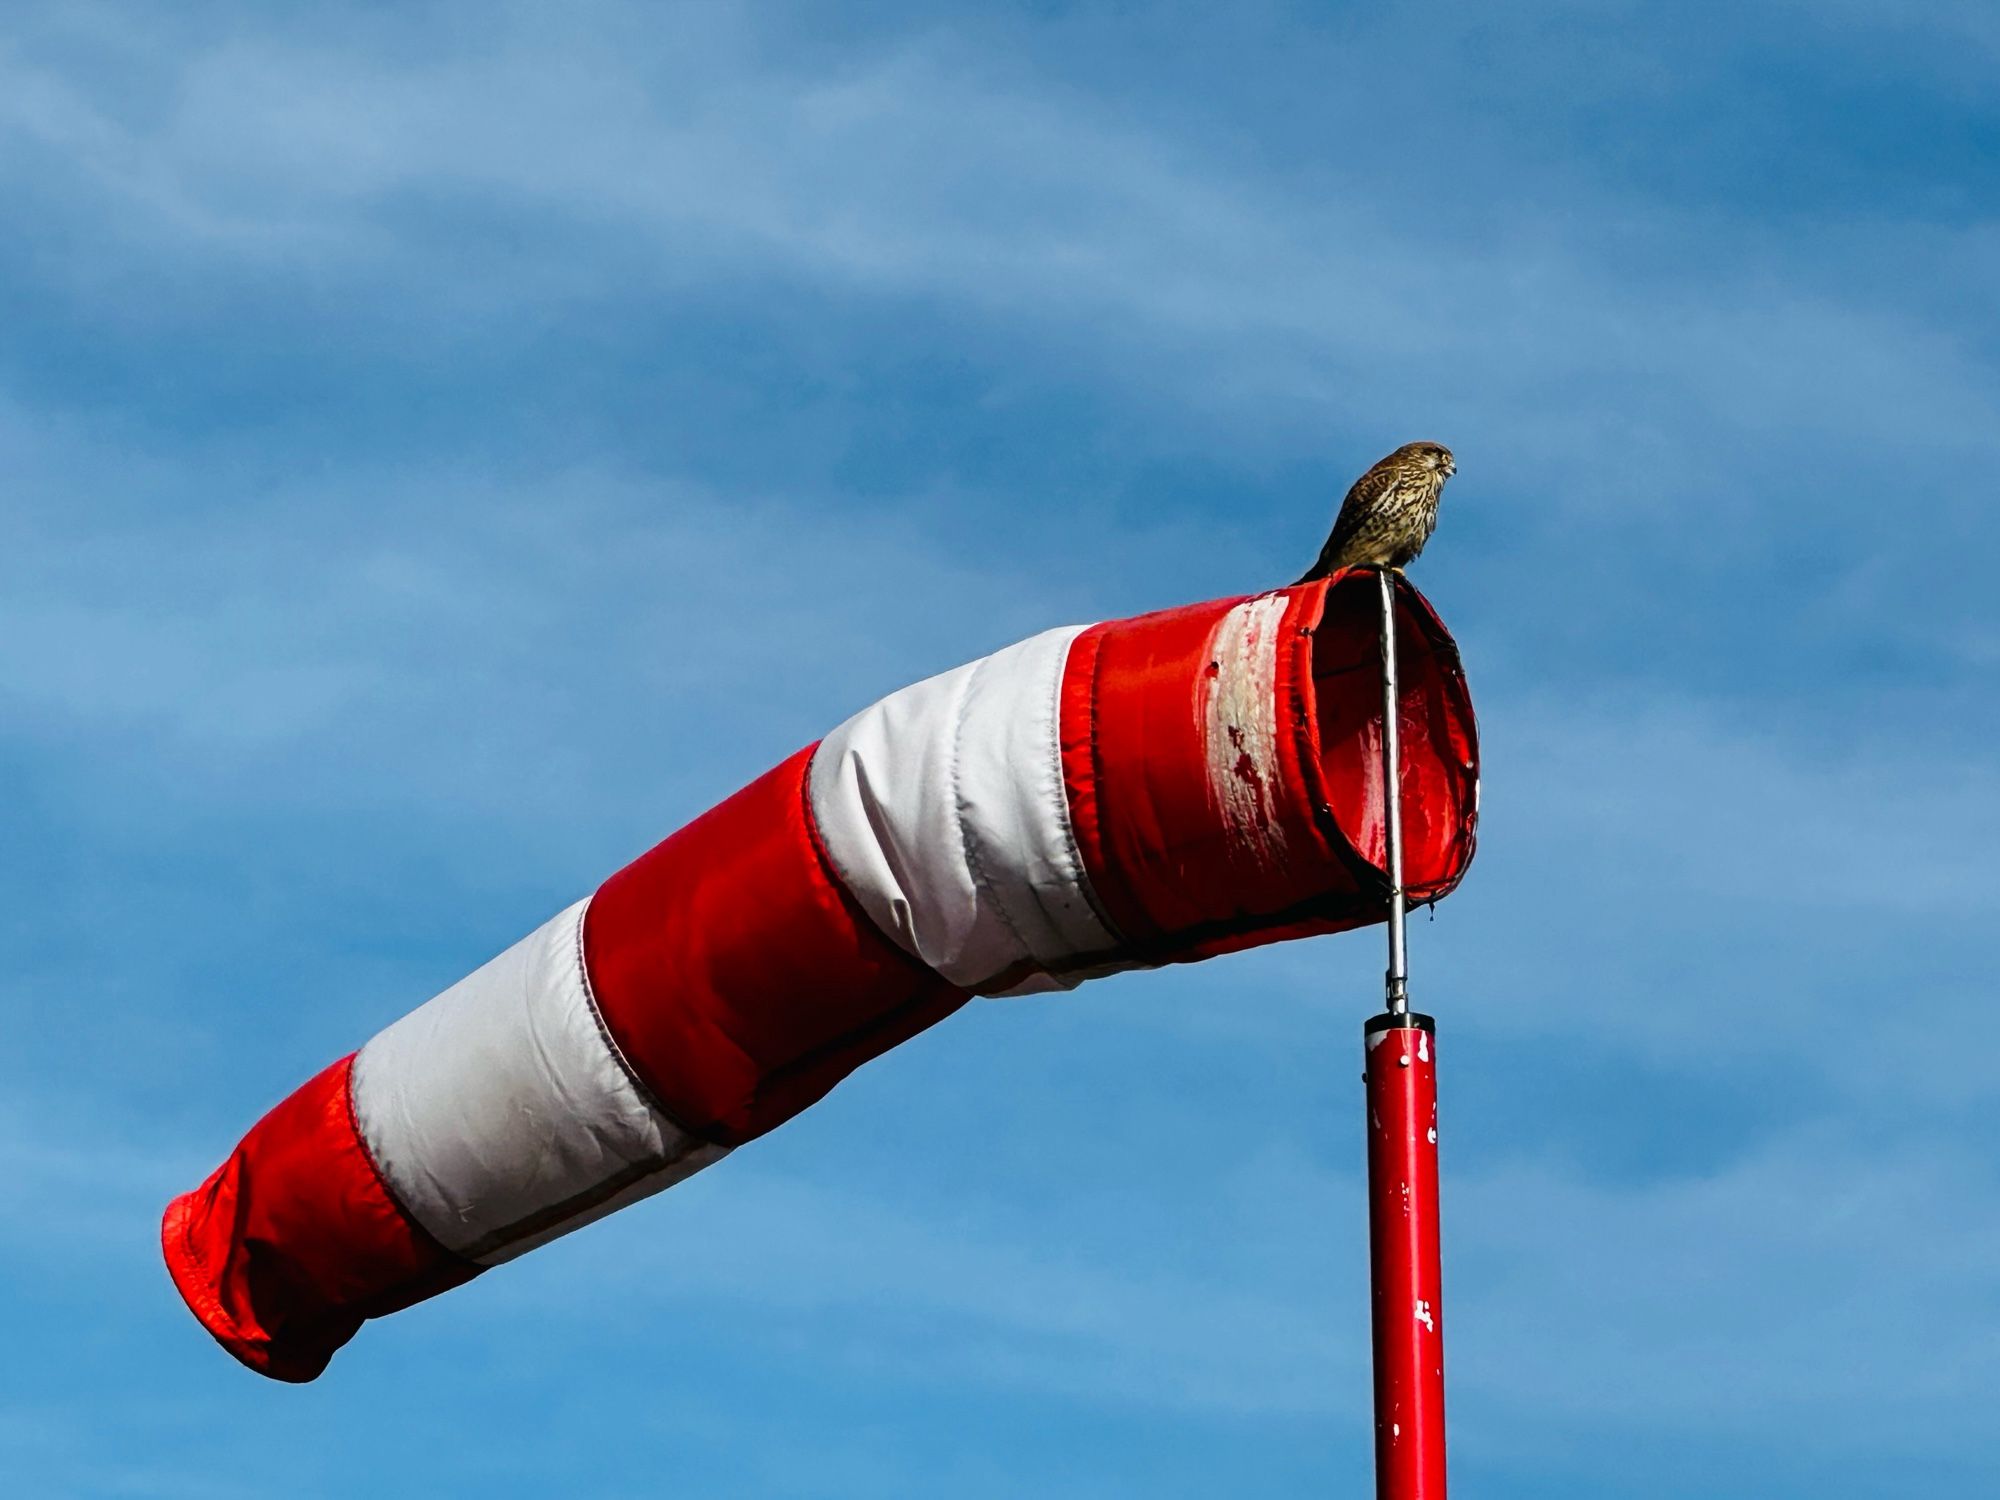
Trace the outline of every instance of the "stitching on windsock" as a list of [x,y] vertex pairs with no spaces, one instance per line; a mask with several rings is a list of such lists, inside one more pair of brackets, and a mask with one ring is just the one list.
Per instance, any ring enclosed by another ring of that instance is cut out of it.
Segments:
[[[1062,744],[1062,705],[1071,654],[1084,635],[1093,627],[1087,626],[1071,635],[1064,647],[1051,680],[1048,703],[1049,715],[1047,778],[1042,791],[1054,807],[1062,850],[1069,863],[1070,884],[1077,890],[1106,940],[1116,947],[1121,940],[1092,883],[1075,830],[1064,767]],[[1093,669],[1092,713],[1095,708],[1095,674]],[[1094,742],[1094,722],[1090,729]]]
[[[832,844],[821,824],[815,798],[811,769],[825,742],[821,742],[801,781],[803,820],[809,856],[822,866],[829,886],[855,924],[877,936],[893,950],[925,968],[932,968],[916,948],[914,924],[908,934],[897,931],[892,923],[885,925],[868,904],[857,884],[835,856]],[[857,768],[857,794],[869,833],[883,850],[885,859],[890,846],[886,824],[876,816],[878,809],[871,799],[859,793],[864,787]],[[885,895],[881,897],[893,910],[897,901]]]
[[[841,887],[859,903],[858,886],[853,874],[837,856],[819,823],[815,787],[816,769],[831,740],[848,726],[844,724],[812,747],[803,776],[805,815],[810,841]],[[874,834],[874,820],[868,814],[865,790],[857,774],[856,796],[862,802],[865,822]],[[829,772],[830,796],[837,801],[841,794],[838,765]],[[890,934],[885,934],[900,947],[905,946]],[[871,916],[871,924],[880,927]]]
[[[654,1191],[664,1191],[727,1154],[730,1148],[685,1137],[687,1146],[677,1154],[630,1162],[603,1179],[481,1236],[459,1253],[477,1261],[553,1228],[563,1225],[625,1193],[628,1189],[654,1178],[667,1177]],[[716,1153],[708,1162],[691,1160],[709,1152]]]
[[633,1088],[640,1101],[670,1126],[692,1140],[703,1141],[709,1139],[685,1124],[675,1112],[668,1108],[629,1060],[613,1035],[604,1017],[589,974],[584,941],[584,925],[594,900],[594,894],[582,903],[577,917],[572,945],[572,953],[586,1009],[607,1051]]
[[468,1259],[478,1260],[583,1213],[649,1177],[671,1171],[704,1148],[715,1145],[684,1126],[644,1084],[608,1030],[591,984],[583,941],[584,921],[592,901],[586,899],[580,906],[568,946],[586,1012],[590,1016],[602,1044],[640,1103],[668,1130],[679,1135],[678,1149],[664,1149],[639,1156],[593,1183],[506,1224],[488,1230],[457,1253]]
[[[468,1258],[446,1245],[409,1206],[398,1192],[377,1156],[361,1125],[355,1091],[358,1072],[365,1047],[350,1055],[340,1092],[346,1120],[358,1150],[391,1207],[397,1212],[415,1236],[450,1260],[467,1262]],[[397,1285],[407,1285],[422,1282],[429,1273],[421,1271]]]
[[[1102,739],[1098,731],[1102,711],[1103,667],[1103,651],[1108,632],[1095,643],[1090,670],[1091,674],[1088,697],[1087,750],[1093,796],[1096,800],[1099,844],[1105,871],[1113,882],[1119,882],[1121,877],[1114,867],[1105,831],[1106,815],[1101,789],[1104,785]],[[1132,939],[1118,924],[1107,921],[1107,929],[1121,949],[1132,946]],[[1123,882],[1131,902],[1141,919],[1151,925],[1151,919],[1129,882]]]

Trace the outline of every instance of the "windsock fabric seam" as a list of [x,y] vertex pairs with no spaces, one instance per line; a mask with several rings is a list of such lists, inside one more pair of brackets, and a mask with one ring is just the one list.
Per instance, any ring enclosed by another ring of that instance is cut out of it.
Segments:
[[[678,1150],[664,1149],[655,1155],[626,1163],[612,1173],[508,1224],[493,1229],[459,1253],[485,1266],[511,1260],[523,1242],[547,1237],[549,1231],[579,1228],[597,1216],[591,1212],[651,1178],[668,1176],[678,1168],[688,1168],[677,1177],[659,1184],[660,1191],[717,1161],[728,1149],[687,1128],[637,1073],[605,1025],[596,1000],[583,948],[583,931],[591,903],[587,898],[578,914],[570,947],[584,1004],[607,1051],[642,1104],[679,1134]],[[705,1152],[711,1153],[710,1160],[687,1165]]]
[[595,1013],[587,965],[577,960],[588,899],[574,903],[494,959],[371,1039],[356,1058],[346,1101],[358,1137],[396,1212],[467,1263],[485,1266],[512,1257],[554,1227],[581,1227],[636,1187],[656,1191],[715,1157],[712,1145],[687,1131],[637,1083]]
[[807,841],[849,917],[895,951],[935,978],[938,992],[920,992],[764,1073],[766,1087],[782,1082],[815,1066],[874,1033],[889,1029],[912,1011],[937,1003],[941,993],[966,993],[942,977],[918,955],[909,953],[880,927],[839,874],[814,813],[809,772],[799,780]]
[[1051,677],[1048,703],[1050,728],[1045,769],[1047,784],[1041,789],[1057,812],[1058,827],[1077,889],[1110,939],[1110,951],[1120,951],[1128,946],[1128,940],[1110,915],[1093,881],[1077,832],[1064,769],[1062,707],[1065,684],[1077,646],[1088,633],[1086,629],[1067,644],[1060,670]]
[[[471,1267],[476,1272],[485,1268],[469,1255],[450,1249],[433,1233],[411,1209],[385,1172],[374,1147],[362,1125],[355,1098],[355,1083],[359,1054],[358,1050],[349,1060],[341,1082],[340,1095],[347,1125],[361,1157],[371,1173],[389,1205],[409,1228],[414,1239],[428,1248],[446,1265]],[[408,1289],[435,1279],[437,1267],[431,1266],[414,1274],[404,1282],[380,1292],[377,1297],[385,1301],[393,1300]]]
[[1085,660],[1072,652],[1097,626],[1055,629],[889,695],[837,727],[815,751],[808,777],[808,813],[833,877],[878,934],[950,985],[972,993],[991,994],[1073,987],[1078,956],[1116,949],[1118,942],[1078,835],[1062,764],[1064,685]]
[[576,967],[588,1012],[605,1047],[641,1100],[657,1114],[691,1140],[716,1144],[707,1134],[689,1125],[672,1109],[668,1107],[652,1084],[632,1063],[605,1020],[590,973],[585,946],[585,929],[594,900],[594,896],[587,900],[576,924],[573,951]]

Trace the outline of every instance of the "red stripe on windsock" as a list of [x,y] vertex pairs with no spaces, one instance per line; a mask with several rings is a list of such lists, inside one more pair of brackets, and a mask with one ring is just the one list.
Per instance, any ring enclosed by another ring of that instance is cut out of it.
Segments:
[[[1387,896],[1380,851],[1379,702],[1372,572],[1245,599],[1218,601],[1091,627],[1071,648],[1062,690],[1063,774],[1079,850],[1096,898],[1137,959],[1156,962],[1200,957],[1292,937],[1336,931],[1382,919]],[[1470,858],[1475,758],[1471,709],[1449,640],[1414,590],[1399,583],[1399,642],[1405,642],[1404,796],[1430,799],[1414,818],[1407,817],[1406,883],[1419,900],[1448,891]]]
[[280,1380],[302,1383],[315,1378],[366,1318],[394,1311],[471,1279],[481,1268],[447,1253],[406,1215],[388,1192],[357,1130],[350,1098],[351,1055],[318,1074],[268,1113],[201,1187],[172,1201],[162,1224],[165,1258],[176,1287],[199,1321],[224,1348],[254,1370]]
[[[1356,862],[1319,819],[1300,741],[1308,733],[1305,709],[1311,642],[1306,623],[1317,611],[1317,590],[1216,602],[1095,626],[1074,649],[1064,687],[1065,778],[1087,871],[1104,908],[1138,954],[1165,958],[1238,932],[1263,942],[1272,916],[1332,893],[1350,897],[1357,888]],[[1217,697],[1234,698],[1236,724]]]
[[610,877],[593,898],[584,923],[586,961],[599,1008],[619,1048],[664,1111],[694,1135],[729,1146],[762,1134],[816,1101],[857,1066],[952,1012],[970,997],[883,936],[839,882],[822,851],[807,807],[806,778],[813,751],[803,750]]

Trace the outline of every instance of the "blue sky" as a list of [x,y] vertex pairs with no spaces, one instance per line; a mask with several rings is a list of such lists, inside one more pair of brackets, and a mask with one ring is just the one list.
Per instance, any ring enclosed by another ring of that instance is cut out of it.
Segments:
[[1300,570],[1354,472],[1400,441],[1437,437],[1459,454],[1440,538],[1416,573],[1464,644],[1487,745],[1484,844],[1470,880],[1412,936],[1418,998],[1443,1025],[1447,1304],[1455,1478],[1482,1497],[1988,1495],[2000,1476],[2000,1022],[1994,1016],[2000,535],[1990,478],[2000,439],[2000,13],[1981,3],[1361,5],[651,6],[17,4],[0,43],[0,891],[1,1470],[35,1496],[1363,1494],[1369,1460],[1357,1061],[1381,966],[1375,935],[1327,939],[960,1013],[712,1173],[360,1336],[316,1386],[281,1389],[236,1368],[182,1311],[157,1260],[156,1217],[281,1093],[551,914],[664,833],[880,693],[1046,626],[1257,589]]

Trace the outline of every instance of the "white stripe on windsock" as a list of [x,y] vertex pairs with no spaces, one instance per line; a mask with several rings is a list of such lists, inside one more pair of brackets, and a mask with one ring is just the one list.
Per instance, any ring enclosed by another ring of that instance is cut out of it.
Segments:
[[480,969],[377,1035],[355,1059],[352,1089],[357,1126],[388,1186],[404,1209],[446,1248],[471,1260],[494,1265],[642,1197],[666,1188],[721,1158],[728,1149],[700,1142],[648,1104],[602,1026],[588,986],[580,941],[587,900],[571,907]]
[[1116,941],[1091,904],[1088,882],[1072,833],[1060,748],[1060,698],[1069,646],[1086,626],[1051,631],[893,694],[845,722],[821,743],[809,773],[812,811],[827,852],[846,887],[881,930],[956,986],[975,991],[1015,993],[1073,987],[1084,974],[1051,975],[1078,955],[1110,951]]

